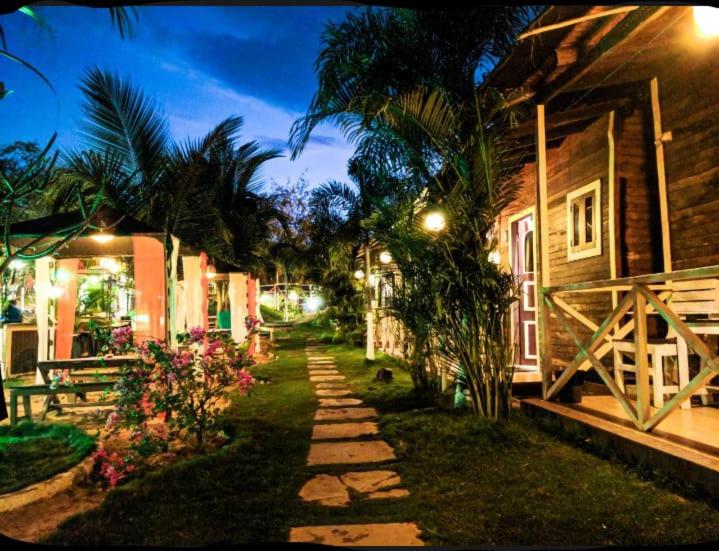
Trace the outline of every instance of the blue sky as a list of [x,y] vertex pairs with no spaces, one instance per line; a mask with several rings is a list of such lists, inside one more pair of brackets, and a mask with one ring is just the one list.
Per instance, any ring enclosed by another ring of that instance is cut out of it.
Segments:
[[111,26],[107,10],[70,6],[38,7],[50,30],[43,30],[21,13],[0,15],[10,51],[36,65],[50,80],[58,93],[56,97],[31,71],[0,57],[0,79],[13,93],[0,102],[0,145],[20,139],[45,143],[56,130],[59,146],[81,146],[78,132],[81,96],[77,84],[86,67],[97,66],[128,76],[159,104],[169,121],[174,138],[198,137],[233,113],[244,117],[243,140],[256,139],[268,146],[284,149],[286,157],[268,162],[263,174],[283,184],[304,173],[313,185],[332,179],[346,180],[346,162],[353,149],[333,126],[321,126],[299,160],[291,162],[286,148],[290,125],[308,106],[315,89],[314,62],[326,20],[341,20],[351,7],[334,6],[146,6],[138,8],[140,18],[134,38],[122,40]]

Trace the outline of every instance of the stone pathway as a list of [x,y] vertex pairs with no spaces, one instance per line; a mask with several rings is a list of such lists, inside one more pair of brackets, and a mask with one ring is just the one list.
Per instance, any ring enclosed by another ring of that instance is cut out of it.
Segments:
[[[360,465],[381,463],[395,459],[394,451],[388,443],[380,439],[376,409],[364,406],[360,399],[353,397],[344,377],[336,368],[333,357],[325,354],[324,347],[309,338],[306,347],[309,375],[319,401],[307,463],[310,467],[326,465]],[[400,477],[395,471],[378,469],[365,471],[348,471],[343,474],[317,474],[304,485],[299,495],[303,501],[329,507],[350,507],[353,500],[380,499],[400,499],[408,496],[410,492],[400,487]],[[303,542],[333,545],[372,546],[421,546],[420,530],[415,523],[375,523],[365,524],[296,527],[291,529],[289,542]]]

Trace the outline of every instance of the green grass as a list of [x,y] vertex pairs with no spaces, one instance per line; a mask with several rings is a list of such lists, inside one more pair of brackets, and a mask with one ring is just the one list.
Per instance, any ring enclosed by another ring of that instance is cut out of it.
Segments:
[[[111,492],[101,508],[69,520],[46,542],[57,544],[201,545],[205,544],[286,541],[291,526],[337,523],[416,521],[422,528],[425,541],[434,546],[501,545],[578,545],[686,543],[719,539],[719,512],[704,501],[688,499],[641,478],[629,468],[579,449],[539,429],[531,420],[517,413],[508,424],[481,421],[466,413],[434,407],[423,397],[413,393],[409,377],[393,359],[379,353],[377,362],[365,363],[362,350],[341,345],[327,345],[358,396],[379,410],[383,436],[396,448],[397,460],[381,466],[397,470],[411,494],[407,499],[360,501],[347,508],[330,508],[300,502],[297,495],[304,482],[319,472],[344,472],[346,467],[309,467],[305,466],[316,402],[307,376],[302,338],[320,333],[302,325],[278,342],[279,361],[256,368],[257,373],[271,378],[271,384],[259,386],[252,397],[238,399],[228,413],[226,422],[236,441],[214,454],[171,466]],[[388,384],[371,381],[379,367],[393,367],[395,380]],[[351,469],[374,469],[375,464]]]
[[83,431],[71,425],[57,424],[44,424],[24,422],[14,426],[0,426],[0,494],[11,492],[46,479],[75,465],[90,453],[94,447],[94,438]]

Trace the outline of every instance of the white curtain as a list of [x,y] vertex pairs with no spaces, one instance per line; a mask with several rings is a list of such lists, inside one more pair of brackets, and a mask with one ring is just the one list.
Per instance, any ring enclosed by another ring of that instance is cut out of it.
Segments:
[[[38,334],[38,353],[37,357],[38,361],[44,361],[49,359],[50,347],[49,331],[50,329],[49,317],[50,309],[51,272],[54,262],[52,258],[48,257],[43,257],[35,260],[35,281],[34,285],[35,293],[35,303],[36,322]],[[42,384],[43,380],[39,368],[36,371],[36,384]]]
[[228,291],[231,314],[231,333],[233,340],[240,343],[244,342],[248,332],[245,324],[245,319],[248,314],[248,303],[247,296],[248,290],[247,279],[247,275],[243,273],[231,272],[229,275],[229,282]]
[[195,327],[203,327],[202,298],[202,288],[201,281],[202,277],[201,260],[199,256],[183,256],[184,288],[185,299],[186,325],[188,330]]

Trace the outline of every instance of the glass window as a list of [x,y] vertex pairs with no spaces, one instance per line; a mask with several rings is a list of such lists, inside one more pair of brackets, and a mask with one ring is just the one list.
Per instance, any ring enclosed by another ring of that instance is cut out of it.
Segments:
[[567,234],[568,260],[572,261],[601,254],[601,207],[600,200],[601,180],[596,180],[591,183],[567,194]]
[[534,272],[533,247],[533,231],[529,230],[525,235],[524,242],[524,273]]

